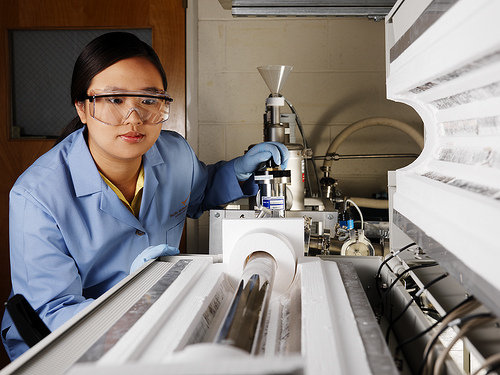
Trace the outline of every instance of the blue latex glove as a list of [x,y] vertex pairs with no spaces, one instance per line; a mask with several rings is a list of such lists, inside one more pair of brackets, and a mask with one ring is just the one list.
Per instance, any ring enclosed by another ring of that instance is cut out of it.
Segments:
[[264,142],[254,146],[243,156],[237,158],[234,163],[234,169],[236,176],[239,181],[243,181],[247,180],[260,164],[272,158],[276,164],[281,166],[282,169],[286,169],[289,157],[289,151],[283,144],[276,142]]
[[134,260],[132,264],[130,269],[130,273],[132,273],[142,265],[149,260],[163,256],[171,256],[179,254],[180,250],[174,247],[165,244],[159,244],[161,245],[151,246],[142,251]]

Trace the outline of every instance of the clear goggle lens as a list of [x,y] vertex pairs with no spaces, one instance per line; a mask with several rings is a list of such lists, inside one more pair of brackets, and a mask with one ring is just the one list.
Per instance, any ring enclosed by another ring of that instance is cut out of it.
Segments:
[[100,92],[94,89],[90,95],[86,97],[90,103],[90,113],[93,118],[107,125],[119,125],[124,124],[128,117],[135,111],[138,115],[144,124],[156,125],[168,121],[170,109],[170,103],[174,100],[165,92],[134,91],[128,92]]

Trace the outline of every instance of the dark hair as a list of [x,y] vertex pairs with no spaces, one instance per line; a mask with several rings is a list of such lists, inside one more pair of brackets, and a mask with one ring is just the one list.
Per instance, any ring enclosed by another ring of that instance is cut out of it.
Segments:
[[[159,58],[153,48],[133,34],[125,32],[111,32],[102,35],[91,41],[83,50],[76,61],[73,71],[71,89],[71,98],[72,104],[84,101],[92,79],[99,73],[110,66],[122,60],[135,57],[141,57],[147,59],[156,67],[162,78],[164,88],[162,89],[167,90],[167,81],[165,72]],[[59,143],[68,135],[84,126],[79,117],[77,116],[63,129],[55,144]]]

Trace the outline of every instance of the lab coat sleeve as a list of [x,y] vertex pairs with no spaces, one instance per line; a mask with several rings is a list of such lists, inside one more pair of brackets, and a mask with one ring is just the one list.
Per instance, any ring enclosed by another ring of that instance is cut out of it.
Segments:
[[[45,207],[21,187],[14,187],[10,196],[10,248],[12,283],[12,294],[23,294],[51,331],[57,328],[92,302],[94,300],[84,298],[82,290],[82,282],[75,262],[68,252],[58,225]],[[11,342],[15,345],[17,338],[11,336]],[[16,353],[15,348],[9,348],[9,352]],[[9,334],[7,334],[7,345],[9,346]]]
[[198,160],[193,153],[195,159],[193,161],[194,166],[193,173],[193,177],[192,196],[190,202],[190,208],[188,212],[188,216],[194,218],[201,216],[202,212],[211,209],[216,208],[241,198],[255,195],[257,192],[257,186],[254,182],[252,177],[244,183],[241,184],[237,179],[234,170],[234,159],[230,161],[223,161],[207,166]]

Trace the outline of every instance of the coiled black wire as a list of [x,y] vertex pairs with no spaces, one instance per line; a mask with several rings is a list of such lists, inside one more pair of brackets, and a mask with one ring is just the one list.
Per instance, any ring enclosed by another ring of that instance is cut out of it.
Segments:
[[379,309],[381,315],[383,315],[383,313],[384,301],[387,296],[395,285],[408,273],[414,270],[422,268],[437,266],[439,264],[434,262],[432,263],[428,263],[420,264],[410,267],[404,271],[399,275],[396,278],[380,298],[379,302],[376,307]]
[[417,245],[415,244],[417,243],[413,242],[409,244],[398,250],[385,259],[380,265],[375,276],[376,288],[379,297],[381,297],[381,293],[380,289],[379,284],[381,277],[381,271],[384,265],[385,265],[396,256],[402,252],[408,249],[412,246]]
[[401,318],[411,305],[422,293],[424,291],[437,282],[445,278],[450,274],[446,273],[445,273],[443,274],[424,285],[418,292],[414,294],[410,300],[400,313],[391,321],[387,329],[385,338],[387,343],[389,342],[389,335],[392,328],[397,321]]
[[423,331],[414,336],[413,336],[398,344],[395,350],[397,356],[402,347],[418,339],[428,333],[432,330],[440,323],[451,314],[455,312],[455,311],[471,301],[475,300],[474,296],[469,296],[451,309],[444,315],[433,324]]

